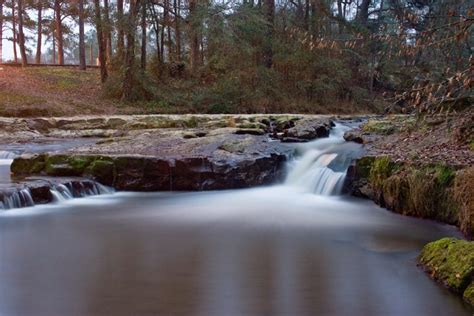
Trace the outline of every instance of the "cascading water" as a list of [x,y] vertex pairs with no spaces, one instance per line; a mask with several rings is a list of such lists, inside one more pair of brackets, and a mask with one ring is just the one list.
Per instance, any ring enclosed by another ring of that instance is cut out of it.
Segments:
[[305,192],[310,192],[319,195],[336,195],[341,193],[347,170],[352,160],[360,154],[362,146],[358,144],[350,142],[345,142],[342,137],[345,132],[353,127],[341,124],[336,124],[328,138],[318,140],[300,145],[296,148],[301,157],[296,159],[289,165],[289,172],[285,182],[285,185],[297,188]]
[[69,200],[75,198],[85,197],[90,196],[106,194],[110,194],[114,192],[113,189],[107,187],[99,183],[94,182],[92,187],[86,187],[83,183],[79,183],[80,187],[75,189],[71,188],[64,184],[54,185],[50,190],[54,202],[59,202]]
[[[16,180],[12,180],[10,174],[10,167],[15,157],[23,151],[15,147],[10,151],[0,151],[0,210],[4,210],[16,208],[30,207],[35,205],[35,199],[27,185],[21,182],[17,184]],[[96,182],[91,183],[89,180],[86,184],[76,180],[74,188],[70,183],[63,184],[51,183],[50,193],[52,202],[60,202],[75,198],[91,196],[103,194],[109,194],[114,191]],[[41,152],[39,147],[34,150]],[[48,145],[47,149],[53,145]]]

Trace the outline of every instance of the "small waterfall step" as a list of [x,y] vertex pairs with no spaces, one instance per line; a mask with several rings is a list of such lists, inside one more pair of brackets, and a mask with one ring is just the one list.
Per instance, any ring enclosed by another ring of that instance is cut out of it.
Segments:
[[289,168],[289,172],[285,181],[285,185],[298,188],[306,192],[313,193],[317,195],[337,195],[341,194],[347,171],[352,160],[360,156],[362,149],[362,145],[351,142],[346,142],[342,136],[344,132],[354,127],[336,124],[328,138],[321,139],[298,146],[297,149],[301,154],[300,158],[296,159]]
[[0,186],[0,210],[4,210],[16,208],[30,207],[39,204],[45,204],[53,202],[59,202],[71,199],[104,194],[110,194],[114,190],[94,181],[85,179],[78,179],[60,178],[48,179],[44,179],[33,179],[27,182],[11,184],[10,186]]

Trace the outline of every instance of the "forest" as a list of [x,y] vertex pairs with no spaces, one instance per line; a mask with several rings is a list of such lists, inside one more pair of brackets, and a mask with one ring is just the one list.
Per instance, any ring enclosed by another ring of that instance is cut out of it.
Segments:
[[474,316],[474,0],[0,0],[0,315],[11,316],[264,316],[374,316]]
[[0,0],[0,50],[0,59],[4,50],[13,52],[6,62],[23,65],[38,64],[76,65],[81,69],[99,66],[103,98],[126,102],[141,102],[160,112],[160,108],[175,109],[183,108],[192,113],[273,113],[280,112],[313,113],[393,112],[397,113],[455,111],[466,107],[472,102],[473,72],[474,26],[473,3],[469,0],[266,0],[222,1],[186,0],[93,0]]

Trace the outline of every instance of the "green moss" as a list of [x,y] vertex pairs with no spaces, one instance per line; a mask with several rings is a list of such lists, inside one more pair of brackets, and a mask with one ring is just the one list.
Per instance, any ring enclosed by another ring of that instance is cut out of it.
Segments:
[[471,283],[466,289],[463,294],[463,298],[466,302],[472,306],[474,306],[474,281],[471,282]]
[[469,147],[471,151],[474,151],[474,139],[471,139],[469,143]]
[[392,122],[388,121],[374,120],[370,120],[362,126],[362,130],[365,132],[383,135],[389,135],[395,132],[396,130]]
[[455,170],[451,167],[444,165],[438,165],[434,167],[436,179],[439,185],[446,186],[451,185],[453,181],[455,176]]
[[240,140],[228,140],[219,146],[219,149],[232,153],[240,153],[244,152],[247,147],[251,144],[252,140],[253,139],[247,138]]
[[369,175],[369,181],[373,186],[378,187],[382,187],[383,183],[387,178],[391,176],[394,171],[396,171],[397,167],[391,160],[389,156],[383,156],[375,158],[375,159]]
[[82,173],[87,166],[91,163],[92,159],[92,158],[85,156],[73,156],[68,159],[68,161],[69,165],[75,170],[79,173]]
[[410,206],[410,197],[412,193],[408,182],[405,173],[395,174],[386,179],[383,184],[383,195],[386,207],[391,210],[401,214],[410,215],[414,215]]
[[199,121],[197,117],[195,116],[191,116],[190,118],[185,121],[184,122],[185,127],[188,128],[197,128],[199,125]]
[[462,294],[472,281],[474,273],[474,242],[467,241],[454,238],[443,238],[443,239],[427,244],[423,249],[418,259],[420,263],[431,276],[455,292]]
[[101,183],[108,185],[112,185],[114,181],[116,174],[115,166],[114,162],[111,158],[107,157],[99,157],[92,161],[85,171],[84,170],[84,175],[91,176]]
[[45,166],[45,161],[48,155],[44,154],[39,154],[37,155],[29,156],[25,157],[21,157],[15,158],[11,166],[11,172],[15,175],[23,175],[38,174],[44,170]]
[[368,156],[357,159],[355,165],[357,175],[361,178],[368,179],[374,162],[375,161],[375,157],[371,156]]

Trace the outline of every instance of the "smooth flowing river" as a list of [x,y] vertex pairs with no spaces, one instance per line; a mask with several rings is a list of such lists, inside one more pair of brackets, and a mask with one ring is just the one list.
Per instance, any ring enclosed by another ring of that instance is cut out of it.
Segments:
[[461,300],[433,282],[416,265],[416,255],[425,243],[446,236],[459,235],[453,227],[396,215],[378,207],[369,201],[338,195],[349,160],[360,150],[359,145],[345,143],[340,137],[344,127],[338,127],[330,138],[299,146],[301,156],[289,165],[288,179],[283,184],[270,187],[216,192],[178,193],[118,193],[64,201],[56,204],[0,211],[0,316],[43,316],[200,315],[204,316],[301,315],[473,315]]

